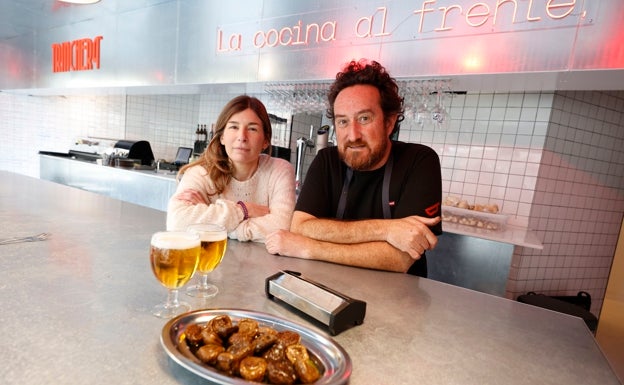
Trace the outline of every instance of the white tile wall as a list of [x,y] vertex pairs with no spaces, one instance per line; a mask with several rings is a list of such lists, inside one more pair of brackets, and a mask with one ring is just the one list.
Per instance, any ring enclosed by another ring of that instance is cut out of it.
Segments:
[[437,151],[441,159],[444,195],[458,196],[472,203],[496,203],[504,214],[509,214],[518,225],[528,226],[532,195],[535,188],[548,123],[552,93],[525,93],[521,94],[477,94],[453,95],[449,110],[452,120],[448,128],[441,130],[430,124],[421,126],[408,116],[401,126],[400,139],[429,145]]
[[132,140],[148,140],[157,159],[174,160],[178,147],[193,147],[197,124],[206,124],[199,121],[201,95],[158,95],[154,96],[127,96],[127,117],[125,138]]
[[512,260],[512,267],[508,284],[508,295],[512,297],[530,290],[553,294],[575,295],[580,289],[589,292],[595,300],[592,306],[592,312],[598,315],[610,270],[624,211],[624,93],[576,92],[562,92],[554,95],[552,117],[546,138],[531,204],[529,225],[543,238],[544,248],[541,252],[517,247]]
[[408,119],[402,126],[401,139],[427,144],[435,148],[441,158],[444,194],[460,196],[472,202],[496,202],[504,213],[511,215],[515,223],[533,228],[545,245],[542,251],[519,247],[515,248],[506,296],[512,299],[530,290],[555,295],[574,295],[582,289],[593,296],[592,313],[599,314],[624,210],[624,92],[566,92],[560,93],[487,94],[456,95],[451,102],[450,112],[453,120],[444,133],[429,126],[418,126]]
[[0,130],[4,138],[0,142],[0,168],[6,170],[39,177],[39,162],[38,151],[42,150],[67,152],[69,146],[78,138],[87,136],[124,138],[126,105],[124,96],[31,96],[20,94],[15,95],[4,92],[0,94]]
[[[453,96],[448,107],[452,120],[445,130],[419,125],[409,116],[402,125],[399,139],[431,145],[441,157],[444,195],[453,194],[474,202],[496,202],[516,223],[534,228],[544,245],[544,251],[517,247],[513,257],[507,296],[511,298],[530,290],[556,294],[574,294],[580,290],[588,291],[594,299],[593,312],[598,316],[624,211],[624,92],[567,92],[563,93],[479,93]],[[0,93],[0,131],[4,135],[0,145],[0,169],[38,177],[38,150],[66,151],[75,138],[87,136],[149,140],[157,158],[173,159],[177,146],[192,146],[197,123],[211,126],[224,104],[235,95],[99,96],[51,96],[43,97]],[[292,138],[309,135],[309,124],[321,124],[298,116]],[[286,111],[272,111],[278,115],[291,118]],[[295,158],[295,147],[293,143],[293,162]]]

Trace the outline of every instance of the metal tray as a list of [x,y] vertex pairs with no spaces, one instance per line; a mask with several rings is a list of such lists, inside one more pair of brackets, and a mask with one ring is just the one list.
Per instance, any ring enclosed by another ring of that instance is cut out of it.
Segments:
[[307,348],[309,352],[324,368],[323,376],[314,384],[319,385],[330,385],[347,384],[352,371],[352,364],[348,353],[339,345],[331,339],[306,327],[266,313],[236,309],[211,309],[209,310],[200,310],[184,314],[170,320],[163,328],[161,336],[161,343],[166,352],[173,360],[186,369],[197,375],[220,385],[241,384],[239,385],[258,384],[224,374],[198,360],[188,349],[184,340],[184,331],[190,324],[204,324],[216,316],[227,315],[235,322],[244,318],[254,319],[263,325],[271,327],[279,331],[290,330],[299,333],[302,342]]

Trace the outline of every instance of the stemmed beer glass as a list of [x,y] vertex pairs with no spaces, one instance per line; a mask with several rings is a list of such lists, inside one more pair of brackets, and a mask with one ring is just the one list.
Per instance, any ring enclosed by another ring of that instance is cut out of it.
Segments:
[[215,296],[218,292],[218,287],[208,282],[208,274],[214,270],[221,262],[225,253],[227,245],[227,232],[223,226],[214,224],[193,224],[188,227],[187,231],[197,234],[201,241],[201,247],[199,259],[198,269],[200,276],[200,283],[187,287],[186,293],[194,297],[207,298]]
[[178,231],[161,231],[153,234],[150,245],[150,260],[153,273],[160,283],[168,289],[167,301],[154,307],[153,314],[162,318],[170,318],[189,311],[192,306],[178,300],[178,289],[186,284],[191,278],[195,272],[199,261],[199,254],[201,246],[199,235],[190,232]]

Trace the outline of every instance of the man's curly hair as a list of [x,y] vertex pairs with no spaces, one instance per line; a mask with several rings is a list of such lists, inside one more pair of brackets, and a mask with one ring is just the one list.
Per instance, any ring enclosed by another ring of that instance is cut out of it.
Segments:
[[375,61],[368,62],[365,58],[358,61],[353,60],[346,65],[341,72],[337,73],[335,81],[330,87],[328,94],[329,107],[326,112],[326,116],[333,121],[335,116],[334,111],[334,103],[339,93],[345,88],[356,85],[370,85],[375,87],[379,90],[381,103],[381,108],[384,114],[384,119],[396,114],[397,119],[393,130],[391,136],[397,132],[401,123],[404,119],[404,98],[399,95],[399,88],[396,82],[381,64]]

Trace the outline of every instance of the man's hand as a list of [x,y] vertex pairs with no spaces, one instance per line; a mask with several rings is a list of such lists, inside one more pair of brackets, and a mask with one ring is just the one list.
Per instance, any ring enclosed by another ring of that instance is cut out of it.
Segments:
[[309,238],[286,230],[278,230],[266,236],[265,246],[268,252],[272,254],[276,254],[293,257],[306,258],[305,253],[305,245],[311,241]]
[[438,238],[428,227],[438,224],[441,219],[441,217],[429,218],[418,216],[411,216],[399,219],[391,220],[387,229],[387,235],[386,239],[389,244],[402,251],[408,253],[414,259],[419,259],[422,254],[427,250],[432,250],[437,244]]

